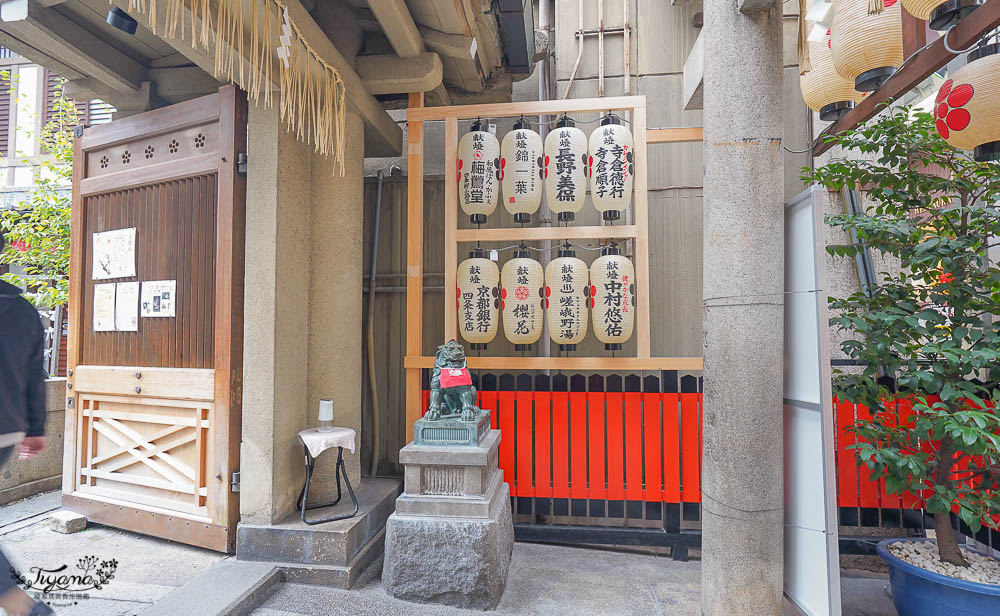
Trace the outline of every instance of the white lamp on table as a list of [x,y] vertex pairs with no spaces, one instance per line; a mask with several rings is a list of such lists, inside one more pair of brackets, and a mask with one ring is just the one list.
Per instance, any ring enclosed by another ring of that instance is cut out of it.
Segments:
[[319,431],[324,432],[328,432],[333,430],[333,400],[330,398],[323,398],[319,400],[318,413]]

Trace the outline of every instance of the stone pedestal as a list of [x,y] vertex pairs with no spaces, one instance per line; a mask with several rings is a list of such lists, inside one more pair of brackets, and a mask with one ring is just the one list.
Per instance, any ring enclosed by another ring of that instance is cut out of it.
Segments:
[[492,609],[496,607],[504,590],[514,541],[510,501],[510,491],[498,467],[499,430],[489,430],[477,447],[462,446],[446,447],[409,444],[400,451],[400,461],[405,467],[404,493],[396,500],[396,510],[387,521],[382,586],[390,594],[403,600],[444,604],[463,608]]

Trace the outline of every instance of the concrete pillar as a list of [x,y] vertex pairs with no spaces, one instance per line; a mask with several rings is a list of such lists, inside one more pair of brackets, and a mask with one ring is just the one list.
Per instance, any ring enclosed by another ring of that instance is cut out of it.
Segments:
[[[331,397],[335,402],[334,419],[336,425],[354,428],[358,433],[356,454],[344,456],[350,479],[356,488],[360,481],[360,469],[363,343],[363,295],[362,291],[364,186],[363,159],[364,126],[359,116],[348,112],[346,124],[346,156],[344,176],[335,173],[335,159],[313,154],[311,175],[310,264],[308,380],[308,427],[316,425],[316,404],[320,398]],[[317,471],[312,484],[318,494],[335,494],[335,455],[326,454],[317,461]]]
[[[303,453],[296,433],[317,424],[317,399],[331,396],[335,401],[335,424],[358,430],[356,454],[344,454],[350,478],[356,489],[360,484],[362,321],[363,154],[364,126],[357,114],[347,114],[347,147],[344,177],[335,172],[334,159],[315,154],[311,147],[285,132],[277,110],[251,107],[249,115],[249,160],[247,196],[243,432],[241,451],[241,521],[246,524],[274,524],[293,512],[304,477]],[[335,493],[335,453],[320,457],[310,490],[310,502],[331,500]]]
[[247,192],[244,357],[243,439],[241,447],[241,521],[250,524],[271,524],[291,513],[304,476],[301,446],[296,443],[296,434],[306,427],[307,390],[310,260],[311,148],[284,131],[277,108],[267,109],[251,105],[249,112],[249,128]]
[[782,614],[783,538],[782,390],[783,316],[782,25],[781,4],[772,2],[770,10],[750,15],[739,12],[736,1],[705,0],[704,128],[704,247],[703,306],[705,381],[703,421],[703,495],[702,610],[706,616],[775,616]]

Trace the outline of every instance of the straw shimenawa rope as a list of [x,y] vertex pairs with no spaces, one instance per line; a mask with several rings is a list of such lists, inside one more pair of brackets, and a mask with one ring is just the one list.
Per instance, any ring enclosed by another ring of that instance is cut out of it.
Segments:
[[868,9],[868,15],[879,15],[884,12],[885,8],[884,0],[869,0]]
[[807,9],[807,0],[798,0],[799,4],[799,15],[801,16],[798,21],[797,52],[797,57],[799,65],[800,76],[811,70],[812,70],[810,56],[808,36],[810,27],[805,17]]
[[[142,12],[147,16],[149,29],[155,34],[188,42],[194,47],[209,50],[213,38],[215,42],[214,77],[238,83],[246,90],[249,100],[269,108],[274,105],[271,85],[275,63],[277,64],[280,117],[288,131],[323,155],[335,157],[337,171],[343,176],[346,120],[346,89],[339,71],[320,57],[288,15],[283,0],[264,0],[262,15],[257,0],[251,0],[249,20],[242,0],[215,0],[218,4],[213,17],[210,0],[166,0],[163,18],[157,14],[158,0],[128,0],[128,13]],[[283,28],[289,36],[284,41],[280,36]],[[245,41],[244,28],[249,28],[249,41]],[[287,52],[285,59],[276,51],[280,48]]]

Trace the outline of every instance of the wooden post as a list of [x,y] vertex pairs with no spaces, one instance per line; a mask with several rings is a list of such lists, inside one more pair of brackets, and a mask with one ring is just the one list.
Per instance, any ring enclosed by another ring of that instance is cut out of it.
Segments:
[[634,248],[635,269],[637,274],[636,289],[636,321],[637,358],[650,358],[651,348],[649,287],[650,283],[648,260],[648,220],[647,163],[646,121],[645,97],[642,97],[643,104],[635,107],[632,114],[635,167],[634,186],[639,187],[634,192],[634,221],[636,229]]
[[457,258],[458,258],[456,241],[458,214],[458,184],[456,179],[458,146],[458,121],[456,117],[448,117],[445,126],[445,172],[445,222],[444,231],[445,248],[444,271],[444,310],[445,314],[443,343],[457,338]]
[[74,141],[74,165],[72,179],[71,238],[69,276],[69,293],[67,303],[70,335],[67,344],[67,389],[65,401],[64,426],[64,440],[62,490],[64,494],[71,494],[75,489],[80,476],[76,474],[79,438],[77,427],[77,417],[81,410],[77,408],[76,396],[72,388],[75,377],[75,369],[82,361],[81,336],[72,333],[82,331],[85,281],[85,248],[86,244],[85,227],[85,201],[81,194],[81,183],[86,171],[86,159],[82,143],[82,137],[76,137]]
[[[219,89],[219,126],[220,142],[218,167],[216,241],[214,356],[214,405],[209,413],[214,439],[206,446],[211,447],[207,485],[212,523],[232,528],[227,537],[229,552],[235,549],[235,529],[239,519],[239,495],[230,489],[230,472],[239,465],[242,427],[243,324],[246,202],[246,176],[237,171],[237,155],[247,151],[247,128],[248,106],[245,92],[231,84]],[[196,430],[201,444],[201,408],[195,413],[199,421]],[[198,499],[199,487],[196,483],[194,497]]]
[[907,58],[926,45],[926,22],[915,17],[903,7],[902,12],[903,57]]
[[[422,318],[423,294],[423,164],[424,145],[422,121],[408,121],[407,233],[407,287],[406,356],[418,356],[423,354],[423,322]],[[412,441],[414,423],[421,415],[421,368],[406,368],[405,418],[407,443]],[[424,106],[424,92],[409,94],[409,109],[419,108]],[[369,284],[374,285],[373,279]]]

